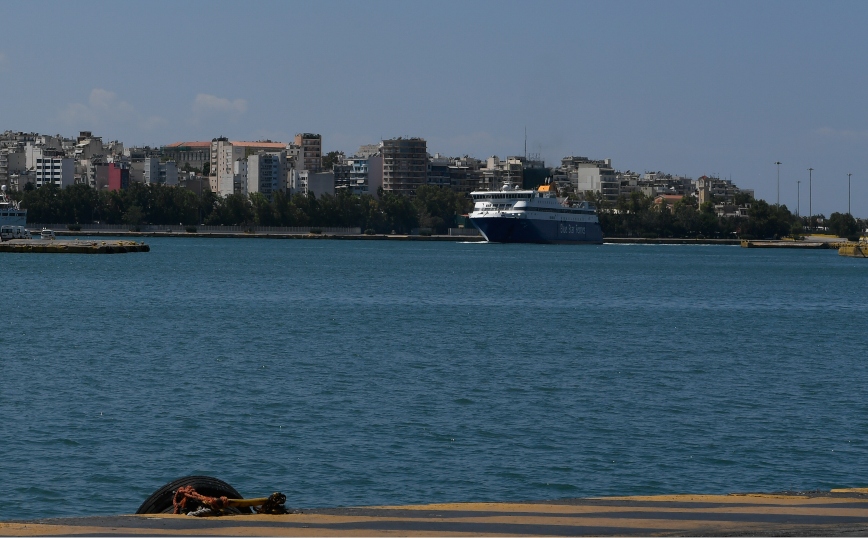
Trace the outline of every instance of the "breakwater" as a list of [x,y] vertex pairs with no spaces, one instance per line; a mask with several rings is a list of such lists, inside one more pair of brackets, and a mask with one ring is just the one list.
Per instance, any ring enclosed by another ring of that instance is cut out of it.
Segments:
[[40,240],[24,239],[22,240],[13,240],[0,243],[0,252],[11,253],[57,253],[80,254],[112,254],[138,252],[150,252],[150,246],[142,242],[128,241],[55,240]]

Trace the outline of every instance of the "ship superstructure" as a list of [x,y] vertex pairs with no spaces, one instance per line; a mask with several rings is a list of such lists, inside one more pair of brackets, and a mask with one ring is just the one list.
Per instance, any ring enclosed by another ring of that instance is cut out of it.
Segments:
[[22,226],[26,226],[26,220],[27,210],[19,208],[18,202],[13,201],[8,198],[5,185],[0,186],[0,225]]

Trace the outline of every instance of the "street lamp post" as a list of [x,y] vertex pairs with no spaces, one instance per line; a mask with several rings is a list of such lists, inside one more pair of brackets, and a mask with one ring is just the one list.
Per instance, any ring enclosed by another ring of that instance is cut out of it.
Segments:
[[851,197],[850,195],[851,191],[851,179],[852,173],[848,173],[848,215],[852,214],[851,213],[851,203],[850,205]]
[[783,164],[779,161],[775,161],[777,162],[773,163],[777,165],[777,204],[779,207],[780,203],[780,165]]
[[[812,222],[811,220],[813,215],[812,208],[812,174],[813,168],[808,168],[809,174],[809,226]],[[812,225],[811,228],[812,230]]]

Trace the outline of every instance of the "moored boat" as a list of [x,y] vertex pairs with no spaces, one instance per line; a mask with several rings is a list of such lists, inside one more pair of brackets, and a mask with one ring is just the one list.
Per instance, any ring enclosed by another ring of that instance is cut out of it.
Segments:
[[0,225],[19,226],[23,227],[26,226],[26,221],[27,209],[20,209],[18,202],[13,201],[8,198],[5,185],[0,186]]
[[541,185],[537,190],[522,190],[506,182],[498,191],[475,191],[471,193],[474,203],[474,209],[468,216],[470,221],[489,242],[514,243],[599,244],[603,242],[602,232],[594,206],[585,201],[570,203],[566,198],[558,197],[553,184]]

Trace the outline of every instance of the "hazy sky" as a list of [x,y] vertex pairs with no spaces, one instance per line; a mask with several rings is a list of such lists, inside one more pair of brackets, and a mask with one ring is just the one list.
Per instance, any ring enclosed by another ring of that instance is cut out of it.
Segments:
[[423,136],[431,153],[478,156],[523,154],[525,127],[529,152],[540,153],[550,166],[569,154],[612,159],[615,169],[723,176],[773,203],[776,199],[776,161],[781,161],[780,200],[796,210],[796,180],[802,180],[801,212],[808,211],[808,167],[813,167],[813,207],[816,214],[847,211],[847,173],[852,171],[852,213],[868,218],[868,2],[660,2],[464,2],[219,2],[4,2],[0,17],[0,128],[73,136],[81,129],[131,145],[160,145],[183,140],[207,140],[224,134],[232,139],[289,141],[297,131],[321,132],[325,150],[355,151],[359,145],[397,136]]

